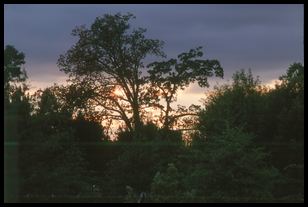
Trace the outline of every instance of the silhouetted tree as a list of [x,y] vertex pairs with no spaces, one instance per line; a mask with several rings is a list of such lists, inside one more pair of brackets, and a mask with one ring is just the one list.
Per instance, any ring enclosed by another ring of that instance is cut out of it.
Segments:
[[27,120],[30,116],[31,109],[30,98],[26,93],[28,87],[25,82],[27,78],[27,75],[25,69],[21,67],[25,64],[25,55],[17,50],[13,47],[15,46],[7,45],[4,50],[4,110],[5,138],[9,138],[12,140],[19,140],[15,137],[19,136],[17,134],[13,135],[15,133],[22,130],[23,127],[25,127]]
[[[141,28],[135,29],[130,28],[129,20],[135,17],[131,14],[125,15],[118,14],[114,15],[105,15],[96,19],[89,29],[84,26],[78,27],[72,31],[73,36],[77,36],[79,40],[65,55],[61,55],[58,61],[58,64],[61,70],[70,75],[71,79],[71,86],[78,91],[79,97],[83,97],[85,101],[85,107],[93,106],[97,106],[101,107],[100,116],[105,119],[118,120],[123,121],[127,130],[134,132],[134,136],[140,137],[140,131],[143,124],[143,117],[147,107],[161,107],[159,100],[162,96],[166,101],[167,105],[164,126],[169,129],[175,118],[183,115],[170,116],[171,110],[170,105],[175,99],[178,89],[183,89],[196,79],[201,86],[208,86],[207,77],[212,76],[214,71],[217,76],[223,76],[222,68],[217,60],[202,60],[197,58],[203,56],[199,48],[179,55],[179,63],[173,59],[169,61],[158,62],[148,65],[152,70],[147,71],[152,75],[148,76],[145,73],[144,59],[149,55],[153,55],[157,57],[164,57],[162,50],[163,41],[145,38],[145,29]],[[171,67],[175,68],[175,72],[171,72]],[[150,85],[149,79],[154,84]]]
[[24,68],[22,68],[25,63],[25,55],[17,50],[14,46],[8,45],[4,48],[4,98],[4,142],[5,146],[4,151],[4,165],[5,181],[4,198],[6,202],[18,202],[18,192],[20,189],[19,177],[20,169],[19,171],[20,156],[19,152],[20,148],[20,141],[23,139],[22,134],[29,126],[30,115],[32,108],[29,95],[25,92],[29,89],[25,82],[27,78],[26,72]]
[[218,134],[226,128],[228,123],[232,127],[242,127],[246,130],[255,132],[259,136],[258,130],[262,130],[262,126],[258,125],[262,114],[264,110],[263,109],[262,89],[260,85],[260,81],[258,79],[254,79],[250,70],[247,72],[243,70],[236,72],[233,76],[233,83],[224,85],[219,87],[215,87],[205,100],[205,108],[201,112],[199,119],[199,128],[206,136],[210,138],[214,135]]
[[155,40],[145,38],[144,34],[145,30],[141,28],[130,31],[130,24],[127,22],[134,16],[130,14],[126,15],[117,14],[115,15],[105,15],[102,17],[97,17],[89,30],[83,26],[79,27],[73,30],[73,35],[79,37],[78,42],[65,55],[61,55],[58,62],[60,69],[72,77],[71,81],[75,84],[80,84],[89,96],[91,103],[103,107],[102,111],[104,116],[113,119],[120,119],[124,121],[128,130],[132,131],[133,129],[137,130],[141,127],[140,106],[145,104],[141,91],[145,90],[144,86],[145,80],[141,77],[141,73],[143,66],[143,61],[145,57],[152,54],[159,56],[164,55],[161,51],[162,42]]
[[189,50],[189,52],[178,55],[178,59],[171,59],[166,61],[154,62],[148,65],[149,70],[148,71],[150,75],[149,79],[151,83],[151,89],[153,96],[152,98],[159,100],[163,99],[166,106],[158,102],[154,102],[153,106],[161,110],[161,121],[164,129],[171,129],[175,122],[180,118],[186,116],[196,116],[200,106],[192,105],[187,109],[180,105],[177,110],[173,109],[170,105],[176,101],[178,90],[183,90],[189,86],[192,83],[196,81],[200,87],[208,87],[209,85],[207,79],[215,75],[219,77],[223,77],[223,70],[218,60],[209,60],[199,59],[204,55],[199,46],[198,48]]
[[15,49],[15,47],[11,45],[7,45],[4,50],[4,92],[5,103],[8,102],[10,92],[13,90],[17,83],[21,83],[25,81],[27,77],[26,71],[22,67],[25,63],[25,57],[24,53],[20,52],[19,51]]

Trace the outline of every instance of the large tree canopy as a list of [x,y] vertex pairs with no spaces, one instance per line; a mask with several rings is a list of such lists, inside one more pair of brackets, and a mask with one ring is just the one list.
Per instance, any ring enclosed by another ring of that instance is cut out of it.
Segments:
[[70,75],[73,84],[82,85],[81,93],[87,95],[86,100],[95,105],[102,107],[102,115],[107,118],[123,120],[127,128],[132,131],[135,126],[136,128],[141,125],[140,114],[140,106],[144,104],[144,99],[141,94],[144,89],[145,80],[141,76],[141,70],[143,67],[143,61],[146,56],[151,54],[159,56],[163,55],[161,50],[162,42],[156,40],[144,38],[145,29],[133,29],[129,34],[130,28],[128,21],[134,16],[130,14],[126,15],[115,14],[115,16],[110,15],[106,15],[97,18],[89,30],[84,26],[78,27],[74,29],[72,34],[79,37],[78,41],[66,54],[61,56],[58,63],[61,69]]
[[[178,60],[172,59],[167,61],[157,62],[144,66],[145,58],[151,54],[159,58],[166,57],[162,51],[163,41],[145,38],[146,29],[141,28],[135,29],[130,28],[129,20],[135,17],[131,14],[124,15],[118,14],[114,15],[105,15],[96,19],[89,29],[84,26],[78,27],[72,31],[72,35],[78,37],[78,41],[65,55],[61,55],[58,61],[59,69],[70,75],[71,87],[76,88],[75,92],[78,92],[79,96],[84,98],[83,107],[95,106],[100,109],[100,116],[104,120],[118,120],[123,121],[127,130],[138,133],[145,117],[146,108],[158,107],[164,111],[162,124],[169,129],[172,121],[169,116],[171,111],[171,102],[175,101],[176,95],[179,89],[183,89],[188,86],[191,82],[198,81],[200,86],[208,86],[207,77],[212,76],[214,72],[218,76],[223,77],[223,71],[217,60],[207,60],[197,59],[203,56],[201,48],[193,49],[188,52],[179,55]],[[161,98],[168,104],[164,107],[160,102]]]

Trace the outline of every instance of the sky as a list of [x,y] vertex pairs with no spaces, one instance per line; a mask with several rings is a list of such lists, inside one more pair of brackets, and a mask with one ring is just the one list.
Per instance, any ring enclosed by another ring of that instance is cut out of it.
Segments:
[[[110,4],[56,5],[39,4],[35,5],[27,4],[5,4],[4,9],[4,45],[13,45],[20,51],[24,52],[26,57],[25,68],[28,74],[32,91],[58,83],[65,83],[67,76],[57,68],[57,61],[60,55],[65,53],[74,43],[77,39],[71,35],[71,31],[77,26],[84,25],[88,27],[93,23],[96,17],[106,14],[125,13],[129,12],[135,15],[136,19],[131,22],[132,27],[142,27],[147,29],[146,37],[165,41],[164,50],[168,58],[175,58],[178,54],[203,45],[204,58],[215,59],[219,60],[224,70],[224,80],[209,78],[210,85],[227,82],[236,70],[250,68],[254,76],[259,76],[263,84],[273,83],[278,77],[285,73],[289,65],[295,62],[303,62],[303,4],[257,5],[248,4],[244,5],[187,4],[183,5],[154,4],[156,5],[130,4],[114,5]],[[196,104],[200,98],[204,97],[205,89],[201,89],[196,84],[179,94],[178,102],[183,105]]]

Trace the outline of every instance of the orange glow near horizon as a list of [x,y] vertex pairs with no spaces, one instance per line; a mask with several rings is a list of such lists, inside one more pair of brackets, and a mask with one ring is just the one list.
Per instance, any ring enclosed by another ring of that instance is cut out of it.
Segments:
[[271,89],[273,89],[277,86],[275,85],[279,85],[283,82],[281,80],[277,79],[273,79],[269,81],[264,85],[267,87]]
[[[205,88],[197,91],[204,91],[202,92],[194,92],[194,88],[195,90],[197,86],[192,84],[184,90],[178,92],[177,98],[176,102],[172,103],[172,107],[177,108],[175,107],[179,104],[187,107],[193,104],[202,106],[204,101],[207,97],[213,90]],[[145,122],[152,121],[159,126],[159,122],[157,120],[160,114],[160,111],[153,108],[144,109],[145,113]],[[43,89],[51,86],[54,84],[49,84],[42,82],[29,80],[30,87],[29,94],[32,95],[39,89]],[[111,139],[114,139],[117,131],[121,125],[123,128],[123,122],[121,121],[113,120],[110,127]],[[281,81],[277,79],[273,79],[262,85],[270,89],[274,89],[276,84],[277,85],[281,84]],[[125,98],[125,95],[123,91],[120,87],[116,87],[113,92],[115,96]],[[62,77],[57,84],[59,85],[64,84],[62,85],[67,85],[64,77]],[[102,120],[101,125],[106,127],[106,123],[111,120]],[[164,104],[163,100],[160,104]]]

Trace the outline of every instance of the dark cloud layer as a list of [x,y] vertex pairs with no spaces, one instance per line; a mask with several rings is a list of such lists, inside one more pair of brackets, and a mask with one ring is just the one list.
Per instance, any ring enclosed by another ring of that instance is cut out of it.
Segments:
[[137,18],[132,22],[133,26],[147,28],[147,36],[165,41],[165,51],[168,57],[173,57],[182,52],[198,46],[204,46],[205,55],[210,58],[218,59],[225,70],[227,80],[235,70],[243,68],[251,68],[254,74],[259,75],[263,81],[268,81],[284,73],[289,64],[295,61],[303,62],[303,5],[4,5],[4,44],[12,44],[25,53],[30,78],[44,80],[47,74],[59,76],[63,75],[58,69],[56,65],[58,57],[71,47],[75,40],[70,34],[72,29],[76,26],[85,24],[89,26],[97,16],[108,13],[113,14],[117,12],[132,12]]

